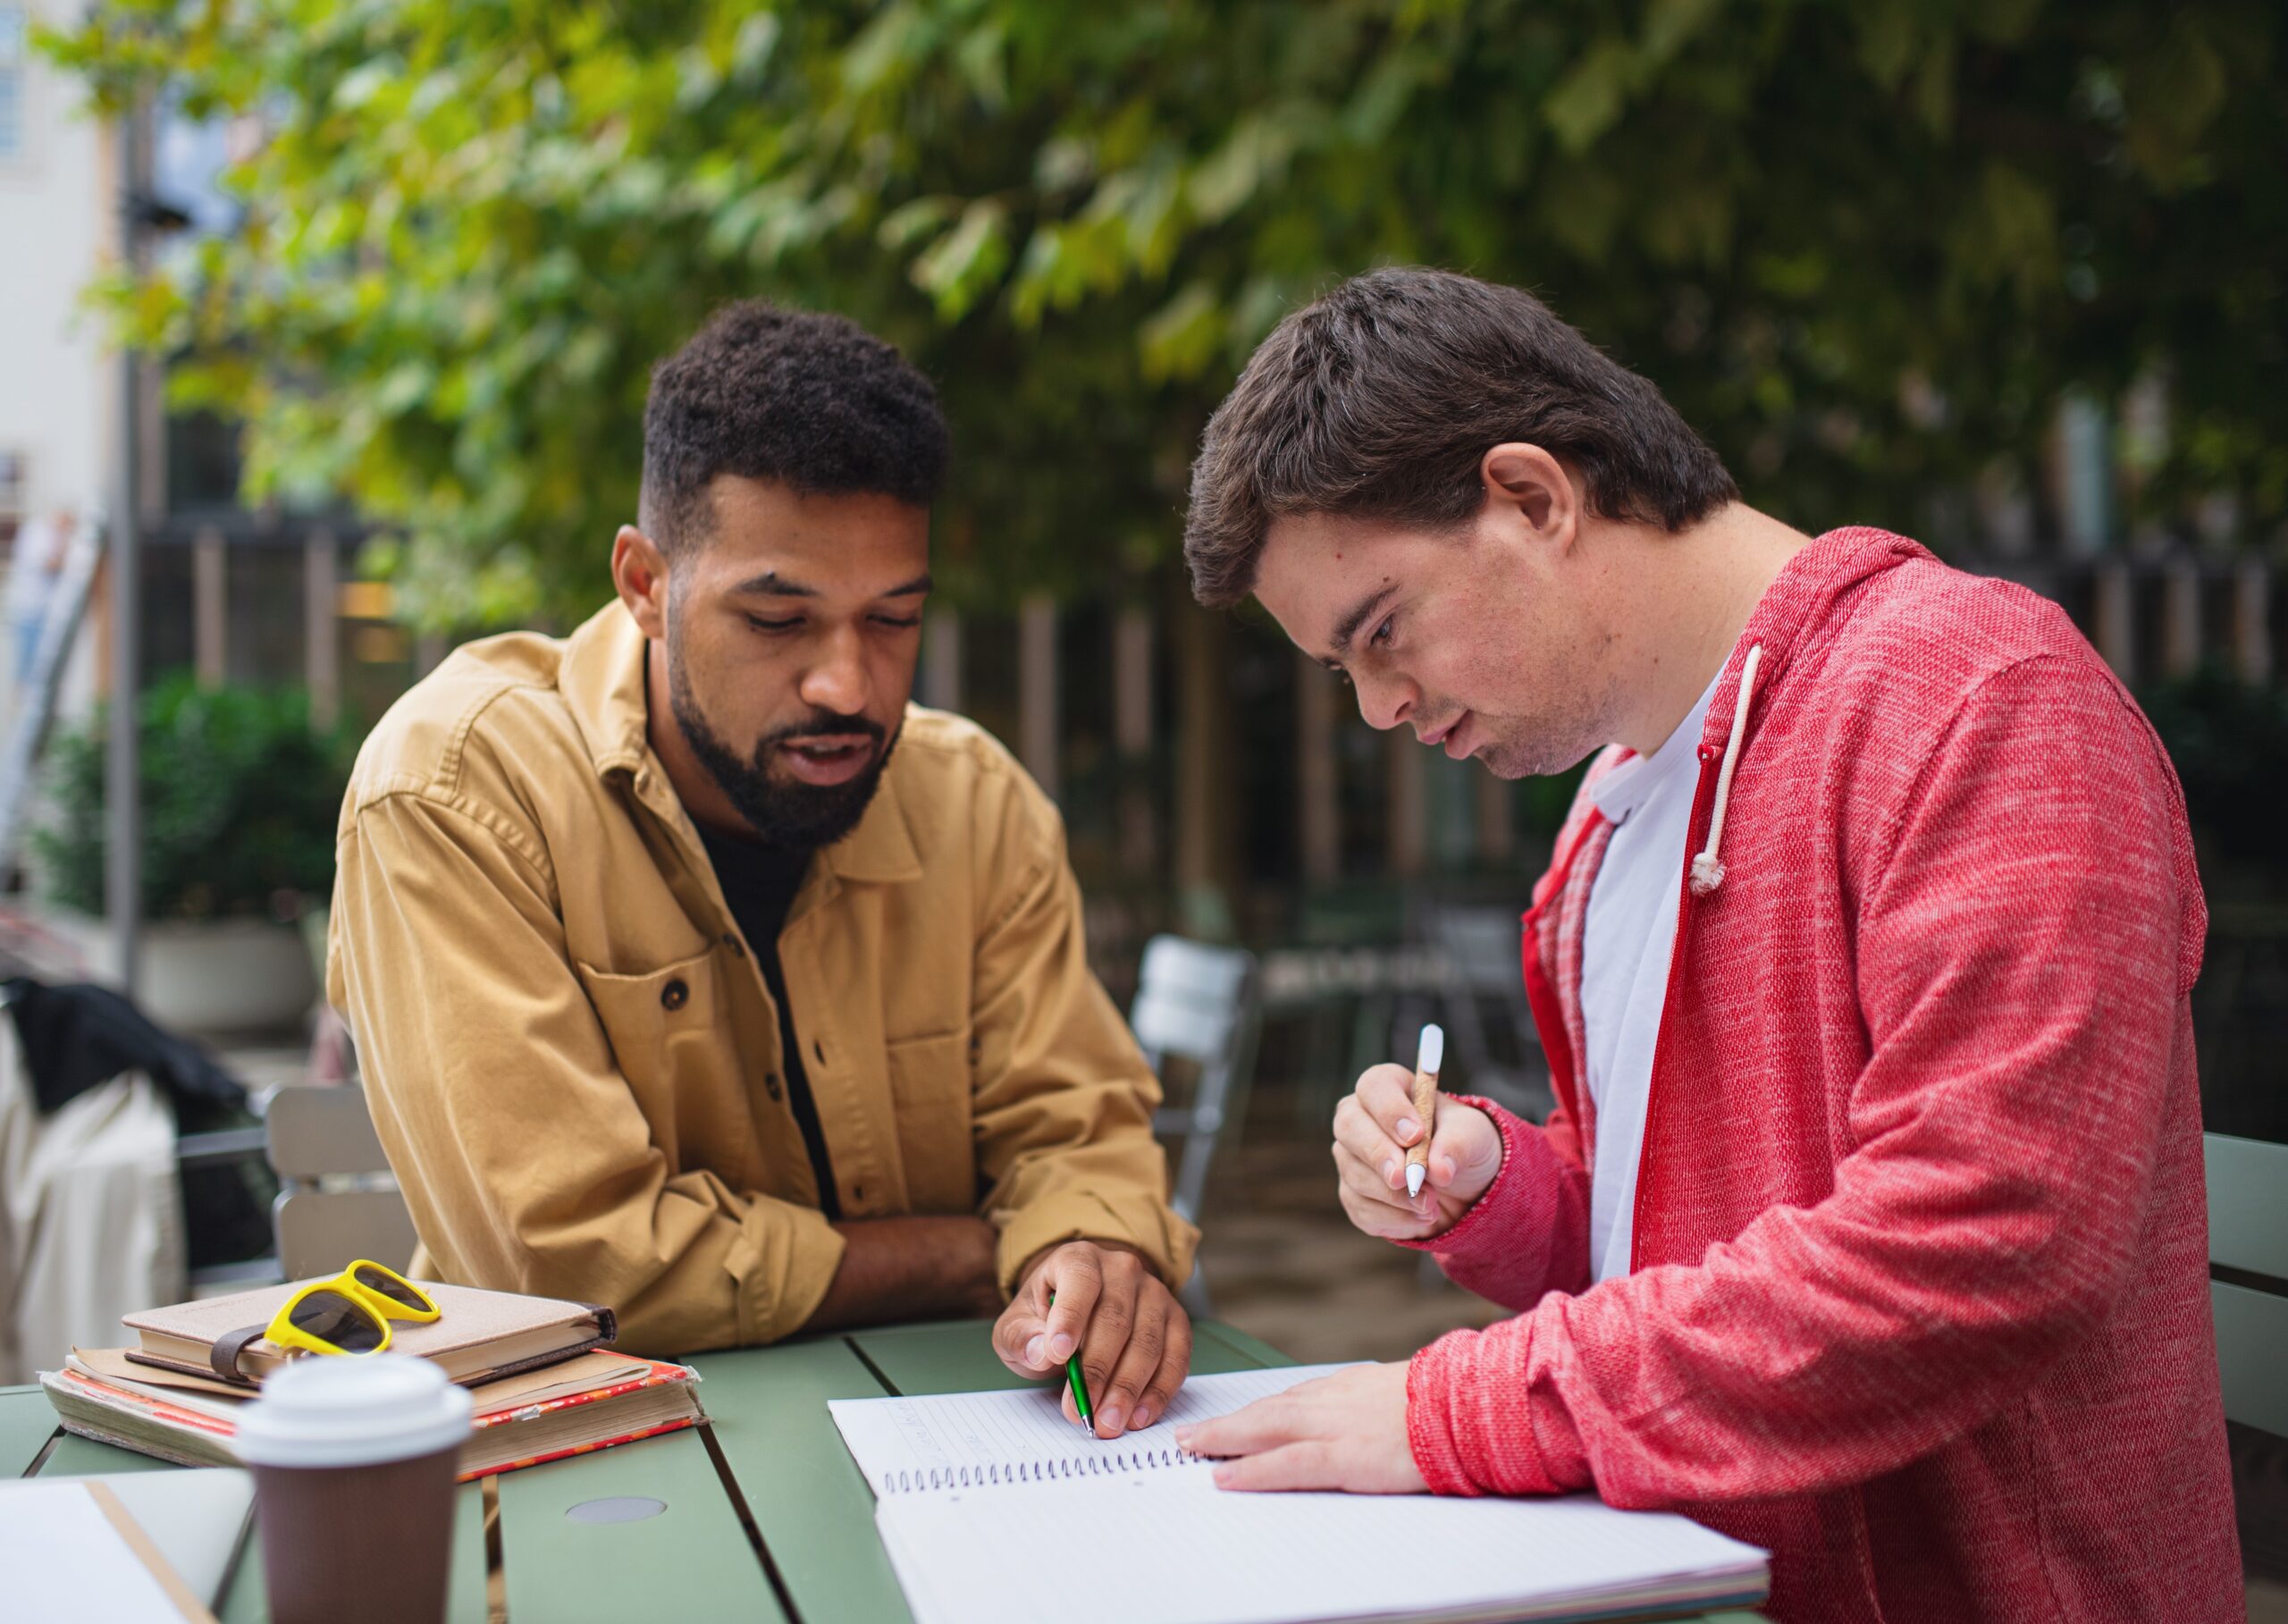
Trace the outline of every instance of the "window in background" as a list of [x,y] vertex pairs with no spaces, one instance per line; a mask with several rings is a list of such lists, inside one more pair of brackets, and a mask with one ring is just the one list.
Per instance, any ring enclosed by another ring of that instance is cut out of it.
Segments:
[[22,4],[0,4],[0,164],[13,163],[26,156],[28,142],[26,105],[27,13]]

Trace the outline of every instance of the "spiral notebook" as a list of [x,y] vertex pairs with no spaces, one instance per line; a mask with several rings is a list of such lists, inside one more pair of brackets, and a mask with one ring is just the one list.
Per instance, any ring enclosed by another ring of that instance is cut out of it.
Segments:
[[1175,1426],[1224,1413],[1342,1367],[1323,1365],[1195,1377],[1181,1391],[1166,1418],[1117,1442],[1095,1442],[1063,1418],[1056,1388],[829,1402],[829,1409],[877,1500],[877,1525],[917,1624],[1005,1624],[1012,1618],[1086,1615],[1105,1624],[1343,1624],[1352,1621],[1586,1620],[1762,1600],[1768,1587],[1767,1553],[1670,1514],[1613,1510],[1591,1497],[1518,1501],[1226,1493],[1214,1485],[1210,1467],[1174,1446]]

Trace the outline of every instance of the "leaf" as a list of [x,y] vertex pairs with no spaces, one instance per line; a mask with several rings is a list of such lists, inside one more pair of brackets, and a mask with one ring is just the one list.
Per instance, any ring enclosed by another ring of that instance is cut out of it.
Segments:
[[2127,150],[2141,170],[2164,183],[2177,183],[2192,152],[2223,105],[2227,82],[2223,63],[2198,25],[2181,18],[2173,24],[2158,49],[2131,56],[2124,68]]
[[1703,30],[1722,8],[1723,0],[1653,0],[1646,11],[1642,38],[1643,60],[1649,64],[1666,63]]
[[1004,206],[990,199],[976,201],[964,209],[959,222],[913,263],[911,276],[915,285],[934,297],[941,319],[957,320],[1000,274],[1009,262]]
[[1634,52],[1624,41],[1609,38],[1594,45],[1547,97],[1543,105],[1544,115],[1564,151],[1577,154],[1585,149],[1619,120],[1635,68]]
[[1146,379],[1156,382],[1199,374],[1218,356],[1224,325],[1215,289],[1204,281],[1194,281],[1145,322],[1139,333],[1139,349]]

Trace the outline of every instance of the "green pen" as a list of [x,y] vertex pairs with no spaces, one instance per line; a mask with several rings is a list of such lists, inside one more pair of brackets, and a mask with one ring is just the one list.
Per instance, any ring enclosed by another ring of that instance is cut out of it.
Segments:
[[[1081,1429],[1093,1436],[1094,1431],[1092,1409],[1076,1345],[1073,1355],[1066,1360],[1066,1376]],[[1052,1289],[1048,1298],[1049,1306],[1054,1307],[1055,1294]]]

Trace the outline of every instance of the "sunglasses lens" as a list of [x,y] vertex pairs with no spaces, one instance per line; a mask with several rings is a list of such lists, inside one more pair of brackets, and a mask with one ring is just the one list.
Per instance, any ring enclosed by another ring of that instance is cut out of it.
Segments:
[[404,1307],[420,1311],[426,1311],[433,1306],[423,1293],[391,1272],[371,1265],[358,1267],[354,1276],[359,1285]]
[[293,1309],[290,1319],[296,1329],[351,1354],[374,1351],[383,1342],[383,1327],[371,1309],[340,1292],[319,1291],[303,1299]]

